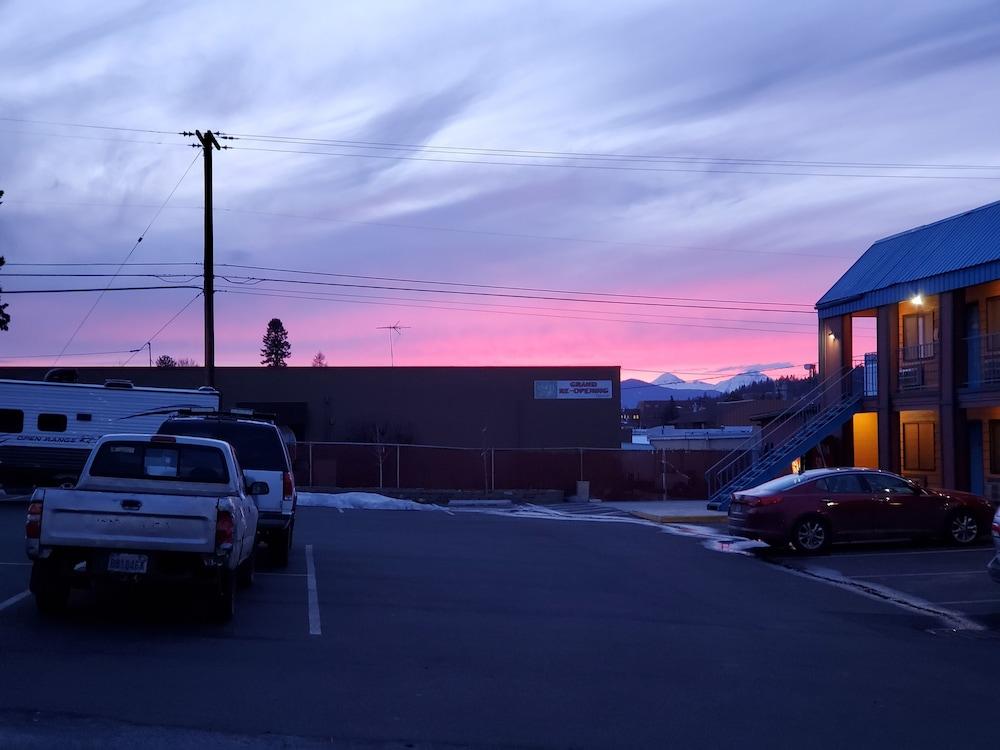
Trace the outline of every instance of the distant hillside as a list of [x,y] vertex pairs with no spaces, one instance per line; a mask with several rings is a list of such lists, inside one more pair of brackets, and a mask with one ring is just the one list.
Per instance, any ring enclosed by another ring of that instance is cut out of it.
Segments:
[[690,388],[691,384],[684,383],[684,387],[667,387],[653,384],[637,379],[626,379],[621,382],[621,408],[636,408],[641,401],[669,401],[672,397],[677,401],[685,401],[694,399],[704,396],[716,396],[721,395],[716,390],[709,388]]

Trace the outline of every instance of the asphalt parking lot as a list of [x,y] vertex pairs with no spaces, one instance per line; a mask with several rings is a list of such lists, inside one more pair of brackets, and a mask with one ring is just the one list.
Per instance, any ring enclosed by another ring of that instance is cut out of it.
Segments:
[[990,629],[1000,630],[1000,585],[993,582],[986,572],[986,566],[994,554],[992,541],[984,540],[973,547],[963,548],[907,542],[872,544],[837,545],[827,554],[812,557],[795,554],[791,551],[763,550],[756,552],[761,559],[816,574],[839,576],[863,586],[898,593],[900,599],[919,605],[923,602],[961,614]]
[[[746,555],[720,554],[648,523],[606,517],[593,521],[468,512],[301,509],[291,564],[285,571],[266,570],[240,598],[234,622],[221,627],[204,621],[185,596],[100,600],[88,591],[75,594],[69,614],[54,620],[41,618],[24,592],[28,574],[22,543],[23,506],[2,505],[0,517],[0,747],[348,747],[352,748],[513,747],[830,747],[953,746],[954,723],[942,720],[989,698],[1000,666],[1000,640],[992,632],[942,633],[939,618],[817,582]],[[962,720],[961,747],[993,746],[996,734],[987,710]],[[858,565],[858,574],[877,574],[883,567],[862,567],[856,549],[789,564]],[[950,553],[921,548],[927,558],[947,558]],[[982,549],[959,554],[978,559],[989,554]],[[923,710],[933,690],[935,712]]]

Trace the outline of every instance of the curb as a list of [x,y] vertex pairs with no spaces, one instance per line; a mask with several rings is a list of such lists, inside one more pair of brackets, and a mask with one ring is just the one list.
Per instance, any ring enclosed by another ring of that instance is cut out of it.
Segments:
[[728,514],[715,514],[667,515],[659,515],[651,513],[639,511],[629,511],[630,515],[646,520],[661,524],[682,523],[711,523],[728,522]]

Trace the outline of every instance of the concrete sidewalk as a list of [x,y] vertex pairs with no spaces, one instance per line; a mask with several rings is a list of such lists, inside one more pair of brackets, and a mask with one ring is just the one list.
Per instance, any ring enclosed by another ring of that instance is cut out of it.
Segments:
[[729,515],[725,512],[707,510],[707,501],[673,500],[665,501],[632,501],[628,502],[610,501],[603,501],[602,505],[627,512],[637,517],[660,523],[726,523]]

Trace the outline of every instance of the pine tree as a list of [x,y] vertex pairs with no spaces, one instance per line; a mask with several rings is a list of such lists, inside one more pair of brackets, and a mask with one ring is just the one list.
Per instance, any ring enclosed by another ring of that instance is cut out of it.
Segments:
[[156,367],[161,368],[174,368],[178,366],[177,361],[169,355],[164,354],[159,356],[156,361]]
[[263,338],[263,346],[261,350],[262,364],[268,367],[286,367],[286,360],[290,356],[291,348],[288,339],[288,334],[281,320],[276,318],[269,320],[266,332]]
[[327,367],[328,365],[325,355],[322,351],[318,351],[314,356],[311,363],[311,367]]

